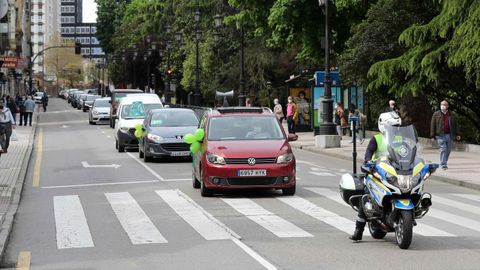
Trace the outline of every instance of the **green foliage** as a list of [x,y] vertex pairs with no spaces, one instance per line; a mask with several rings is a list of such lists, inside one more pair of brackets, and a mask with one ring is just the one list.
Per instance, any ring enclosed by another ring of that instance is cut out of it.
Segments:
[[466,119],[480,130],[480,83],[479,79],[480,45],[478,30],[480,26],[479,16],[480,12],[480,0],[442,0],[440,13],[426,24],[417,24],[410,27],[401,34],[399,40],[407,49],[400,56],[375,63],[369,70],[369,75],[373,79],[369,86],[371,90],[387,89],[391,93],[395,93],[399,95],[428,95],[431,104],[438,105],[443,98],[449,100],[451,108]]

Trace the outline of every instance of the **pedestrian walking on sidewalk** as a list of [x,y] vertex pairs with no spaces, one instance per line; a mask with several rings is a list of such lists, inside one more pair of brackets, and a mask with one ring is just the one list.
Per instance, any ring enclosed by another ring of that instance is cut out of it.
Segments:
[[282,123],[284,116],[282,105],[280,104],[278,99],[274,99],[274,104],[275,104],[274,108],[274,112],[276,117],[280,124],[282,124]]
[[29,122],[29,126],[32,126],[32,121],[33,113],[35,109],[35,102],[33,101],[31,96],[28,96],[26,101],[24,103],[24,111],[25,109],[24,116],[24,124],[26,127],[27,123],[27,119]]
[[46,112],[46,109],[48,105],[48,96],[46,92],[43,92],[43,95],[41,99],[41,104],[42,102],[44,112]]
[[2,150],[0,150],[4,153],[7,153],[10,141],[10,137],[12,133],[12,129],[15,129],[15,125],[16,123],[11,112],[10,113],[10,109],[6,107],[2,104],[0,104],[0,146]]
[[[21,96],[17,96],[16,102],[17,106],[19,109],[19,118],[18,120],[16,119],[19,124],[19,126],[22,126],[24,121],[23,121],[25,117],[24,114],[25,114],[25,110],[24,103],[26,99],[25,96],[19,97]],[[25,125],[26,127],[26,122]]]
[[297,118],[298,114],[296,105],[293,101],[292,95],[288,97],[287,112],[287,118],[288,130],[289,134],[295,134],[295,122]]
[[445,170],[449,167],[447,165],[449,157],[453,144],[454,139],[459,141],[461,138],[457,123],[455,118],[449,110],[449,105],[447,100],[442,101],[440,106],[440,110],[435,112],[432,117],[431,122],[430,134],[432,141],[436,140],[439,146],[440,150],[440,158],[441,168]]
[[16,115],[18,108],[13,97],[11,96],[7,96],[7,106],[11,113],[14,120],[15,122],[16,120]]
[[334,116],[334,121],[336,125],[336,129],[339,136],[342,137],[343,135],[343,128],[349,127],[348,126],[348,124],[345,111],[343,108],[343,105],[339,102],[337,102]]

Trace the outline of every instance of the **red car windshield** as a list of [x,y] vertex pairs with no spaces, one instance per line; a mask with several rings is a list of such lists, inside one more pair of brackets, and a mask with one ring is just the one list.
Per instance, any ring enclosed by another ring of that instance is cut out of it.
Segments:
[[278,122],[275,117],[263,116],[254,116],[250,115],[248,116],[232,116],[212,117],[209,121],[207,138],[210,141],[239,140],[281,140],[285,138]]

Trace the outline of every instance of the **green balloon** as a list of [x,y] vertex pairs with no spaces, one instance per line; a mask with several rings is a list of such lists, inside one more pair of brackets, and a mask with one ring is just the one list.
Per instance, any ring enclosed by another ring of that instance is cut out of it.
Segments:
[[193,143],[192,143],[190,147],[190,151],[193,153],[198,153],[196,152],[200,151],[201,148],[201,144],[199,142],[195,142]]
[[143,133],[142,130],[138,130],[138,128],[134,133],[135,137],[139,138],[142,137]]
[[139,124],[137,124],[134,126],[136,130],[141,130],[142,129],[142,125],[138,123]]
[[195,138],[194,135],[189,133],[190,134],[186,134],[183,139],[185,140],[183,141],[189,144],[191,144],[195,142]]
[[204,129],[197,129],[195,132],[194,136],[196,141],[202,141],[204,139],[204,135],[205,135]]

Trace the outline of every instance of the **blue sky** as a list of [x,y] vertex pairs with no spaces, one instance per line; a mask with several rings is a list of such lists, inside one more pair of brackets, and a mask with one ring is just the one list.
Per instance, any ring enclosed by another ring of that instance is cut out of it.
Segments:
[[96,22],[96,4],[94,0],[83,0],[83,22]]

